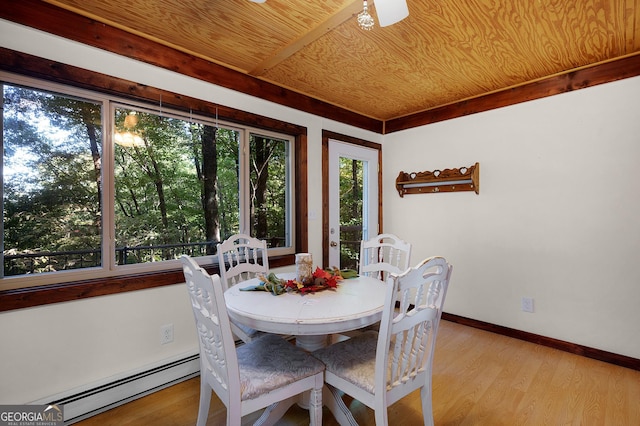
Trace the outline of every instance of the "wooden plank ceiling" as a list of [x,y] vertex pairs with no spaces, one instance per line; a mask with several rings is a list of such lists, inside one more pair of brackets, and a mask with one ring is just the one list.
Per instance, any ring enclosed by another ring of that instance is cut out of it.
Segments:
[[362,0],[268,0],[262,4],[246,0],[44,0],[49,3],[277,85],[374,119],[385,121],[436,108],[640,52],[640,0],[465,0],[407,0],[410,16],[397,24],[382,28],[377,25],[375,2],[370,0],[370,10],[376,21],[376,27],[370,31],[359,29],[355,17],[362,9]]

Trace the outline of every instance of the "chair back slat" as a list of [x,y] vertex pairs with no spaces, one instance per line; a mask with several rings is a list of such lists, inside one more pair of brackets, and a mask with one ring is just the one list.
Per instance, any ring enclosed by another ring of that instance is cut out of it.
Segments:
[[361,242],[359,265],[359,274],[368,276],[385,281],[390,274],[400,274],[408,268],[410,263],[411,249],[411,244],[404,241],[392,234],[380,234],[368,240]]

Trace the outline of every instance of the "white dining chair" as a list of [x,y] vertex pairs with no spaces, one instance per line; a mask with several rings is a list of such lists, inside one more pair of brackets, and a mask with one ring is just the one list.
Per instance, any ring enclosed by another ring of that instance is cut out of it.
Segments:
[[[268,274],[269,268],[267,249],[267,244],[265,240],[261,240],[244,234],[235,234],[217,245],[217,253],[221,280],[224,290],[243,281],[253,278],[260,274]],[[262,336],[264,333],[236,322],[231,323],[233,334],[246,343],[250,342],[255,339]]]
[[[410,263],[411,253],[411,244],[390,233],[383,233],[369,239],[361,241],[359,263],[359,275],[369,276],[383,281],[387,280],[390,274],[400,274],[409,268]],[[376,330],[380,327],[378,322],[364,328],[343,333],[336,339],[344,337],[353,337],[369,330]]]
[[181,260],[194,314],[200,349],[200,395],[197,425],[204,426],[207,421],[212,389],[227,408],[227,426],[241,425],[241,417],[267,407],[254,425],[272,424],[294,403],[298,401],[303,392],[310,391],[309,403],[310,421],[311,426],[322,426],[322,414],[323,364],[304,351],[279,336],[268,334],[250,343],[236,347],[231,330],[222,288],[218,274],[211,276],[190,257],[183,255]]
[[[317,351],[312,354],[325,364],[325,382],[335,397],[341,398],[340,390],[374,410],[376,425],[388,425],[387,407],[415,390],[420,389],[424,425],[433,425],[432,402],[432,365],[437,333],[452,268],[443,257],[431,257],[400,275],[391,275],[388,288],[379,332],[369,331]],[[340,399],[337,407],[330,407],[340,424],[358,424]],[[399,309],[395,308],[399,301]]]
[[361,241],[359,264],[359,274],[373,277],[385,281],[390,273],[399,274],[405,271],[410,265],[411,251],[411,244],[392,234],[387,233],[378,235],[368,240]]
[[239,282],[254,278],[259,274],[268,273],[269,267],[266,241],[255,238],[245,234],[235,234],[217,245],[217,252],[220,270],[220,276],[225,290]]

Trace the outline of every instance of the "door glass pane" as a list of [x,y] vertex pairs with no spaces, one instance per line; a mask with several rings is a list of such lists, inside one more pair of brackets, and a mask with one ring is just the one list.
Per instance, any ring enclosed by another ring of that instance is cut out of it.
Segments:
[[2,238],[4,259],[1,276],[11,276],[101,266],[102,222],[101,202],[102,190],[101,165],[102,145],[101,104],[61,94],[8,85],[0,85],[3,89],[2,127],[3,131],[3,229]]
[[339,178],[340,196],[340,268],[358,269],[358,263],[360,243],[362,239],[363,221],[363,206],[364,174],[365,162],[351,158],[341,157],[340,162]]

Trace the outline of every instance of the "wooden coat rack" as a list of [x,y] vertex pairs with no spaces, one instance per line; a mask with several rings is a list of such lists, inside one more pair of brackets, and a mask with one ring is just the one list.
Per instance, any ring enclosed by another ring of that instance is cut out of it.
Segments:
[[401,171],[396,180],[396,188],[401,198],[406,194],[450,192],[473,191],[479,195],[479,163],[477,162],[469,167],[465,167],[450,169],[407,173]]

